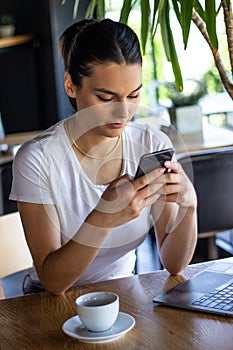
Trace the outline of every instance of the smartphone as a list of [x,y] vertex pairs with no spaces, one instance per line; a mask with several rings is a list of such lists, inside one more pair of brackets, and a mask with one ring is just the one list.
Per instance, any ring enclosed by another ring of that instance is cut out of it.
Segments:
[[159,151],[146,154],[141,157],[135,176],[135,179],[140,177],[144,175],[157,168],[163,167],[165,161],[171,160],[174,153],[174,149],[172,148],[168,148],[170,149],[166,149]]

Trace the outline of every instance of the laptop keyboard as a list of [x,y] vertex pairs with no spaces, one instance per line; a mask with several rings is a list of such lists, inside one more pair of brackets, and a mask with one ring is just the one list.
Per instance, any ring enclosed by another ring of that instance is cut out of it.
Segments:
[[233,283],[226,285],[222,286],[222,288],[217,288],[206,294],[200,298],[194,301],[192,304],[193,305],[211,308],[213,309],[227,311],[233,311]]

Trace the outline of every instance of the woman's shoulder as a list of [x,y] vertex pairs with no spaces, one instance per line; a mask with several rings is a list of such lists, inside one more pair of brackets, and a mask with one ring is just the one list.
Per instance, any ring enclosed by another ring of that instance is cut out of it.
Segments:
[[64,129],[64,120],[62,120],[43,131],[39,134],[38,135],[22,144],[16,154],[15,159],[24,158],[30,159],[31,158],[39,158],[41,159],[45,153],[45,149],[50,149],[52,151],[53,148],[57,150],[63,137],[65,132]]

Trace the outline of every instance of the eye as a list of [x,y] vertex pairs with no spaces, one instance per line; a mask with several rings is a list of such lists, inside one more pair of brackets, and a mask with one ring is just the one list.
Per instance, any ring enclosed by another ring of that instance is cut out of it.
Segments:
[[112,100],[112,98],[104,98],[98,95],[97,94],[97,98],[102,101],[105,102],[111,102]]
[[139,94],[131,96],[128,96],[129,99],[135,99],[139,98]]

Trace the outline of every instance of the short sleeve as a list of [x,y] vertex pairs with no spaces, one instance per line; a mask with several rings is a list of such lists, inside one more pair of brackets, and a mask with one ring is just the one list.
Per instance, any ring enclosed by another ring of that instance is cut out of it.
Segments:
[[9,198],[10,200],[14,200],[39,204],[54,204],[50,183],[50,168],[46,156],[43,152],[43,148],[40,139],[32,142],[30,141],[25,143],[17,152],[13,162],[13,178],[11,192]]

